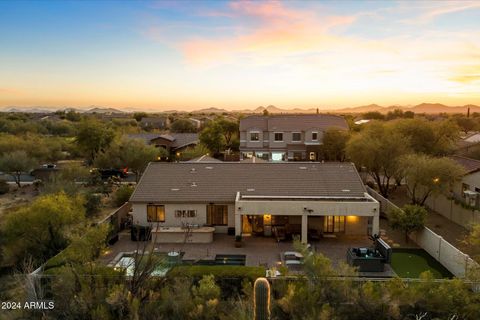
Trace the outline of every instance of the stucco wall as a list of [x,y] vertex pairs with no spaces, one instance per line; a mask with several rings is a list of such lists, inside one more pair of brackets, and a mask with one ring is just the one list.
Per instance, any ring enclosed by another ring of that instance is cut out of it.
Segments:
[[[184,223],[197,224],[201,226],[205,225],[207,222],[206,212],[207,204],[163,204],[165,207],[165,223],[157,223],[161,226],[174,227],[180,227]],[[147,204],[143,203],[132,205],[133,224],[136,224],[146,226],[152,224],[147,221],[147,209],[146,211]],[[215,226],[216,232],[219,233],[226,233],[229,226],[230,227],[234,227],[235,223],[234,219],[235,209],[234,204],[228,204],[228,226]],[[179,218],[175,217],[175,210],[197,210],[197,216],[190,218]],[[163,205],[159,203],[158,205]]]
[[480,223],[480,210],[475,210],[467,209],[458,204],[442,195],[435,195],[437,196],[432,196],[427,199],[426,204],[428,207],[450,220],[470,230],[472,224]]
[[345,234],[348,235],[367,235],[368,231],[368,217],[348,216],[346,217],[345,230]]

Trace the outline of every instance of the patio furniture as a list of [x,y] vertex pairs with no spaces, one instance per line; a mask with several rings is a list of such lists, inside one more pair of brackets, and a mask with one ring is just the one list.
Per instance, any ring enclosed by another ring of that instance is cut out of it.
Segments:
[[273,233],[276,238],[277,242],[279,242],[285,240],[286,240],[286,231],[284,226],[274,226],[272,229]]
[[320,234],[317,229],[308,229],[308,238],[312,240],[320,240]]
[[286,260],[299,260],[303,259],[303,255],[301,253],[294,251],[287,251],[283,253],[285,261]]
[[358,267],[358,271],[363,272],[383,272],[385,263],[389,264],[391,260],[392,249],[386,242],[379,238],[375,240],[375,244],[373,248],[349,248],[347,251],[347,261],[350,266]]

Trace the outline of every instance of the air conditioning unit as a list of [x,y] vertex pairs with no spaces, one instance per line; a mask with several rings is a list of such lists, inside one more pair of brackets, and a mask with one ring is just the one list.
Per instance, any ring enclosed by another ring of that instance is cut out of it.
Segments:
[[475,206],[476,205],[476,201],[479,193],[474,191],[469,190],[465,190],[464,189],[463,194],[465,197],[467,204],[471,206]]

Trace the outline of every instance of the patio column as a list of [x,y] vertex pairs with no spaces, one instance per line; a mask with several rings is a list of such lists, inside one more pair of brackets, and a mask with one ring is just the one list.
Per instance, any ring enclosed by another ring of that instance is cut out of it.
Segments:
[[373,217],[372,226],[372,235],[376,235],[375,234],[379,235],[379,215],[378,211],[380,211],[377,209]]
[[304,214],[302,216],[301,233],[301,242],[303,243],[307,243],[308,239],[308,215]]
[[240,214],[235,214],[235,235],[241,235],[242,233],[242,215]]

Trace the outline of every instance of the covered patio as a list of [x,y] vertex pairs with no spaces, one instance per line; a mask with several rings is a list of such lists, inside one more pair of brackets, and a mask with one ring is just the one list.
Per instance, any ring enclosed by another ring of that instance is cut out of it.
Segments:
[[[238,192],[236,196],[235,207],[235,235],[242,235],[255,233],[255,228],[261,225],[264,236],[276,235],[276,228],[281,226],[286,229],[297,229],[303,243],[307,243],[310,231],[314,230],[319,234],[334,234],[339,233],[347,235],[365,236],[379,234],[379,203],[366,193],[361,197],[347,196],[349,190],[345,190],[346,195],[342,197],[338,196],[273,196],[245,195]],[[342,228],[336,228],[335,224],[343,223]],[[280,218],[286,218],[283,225]]]

